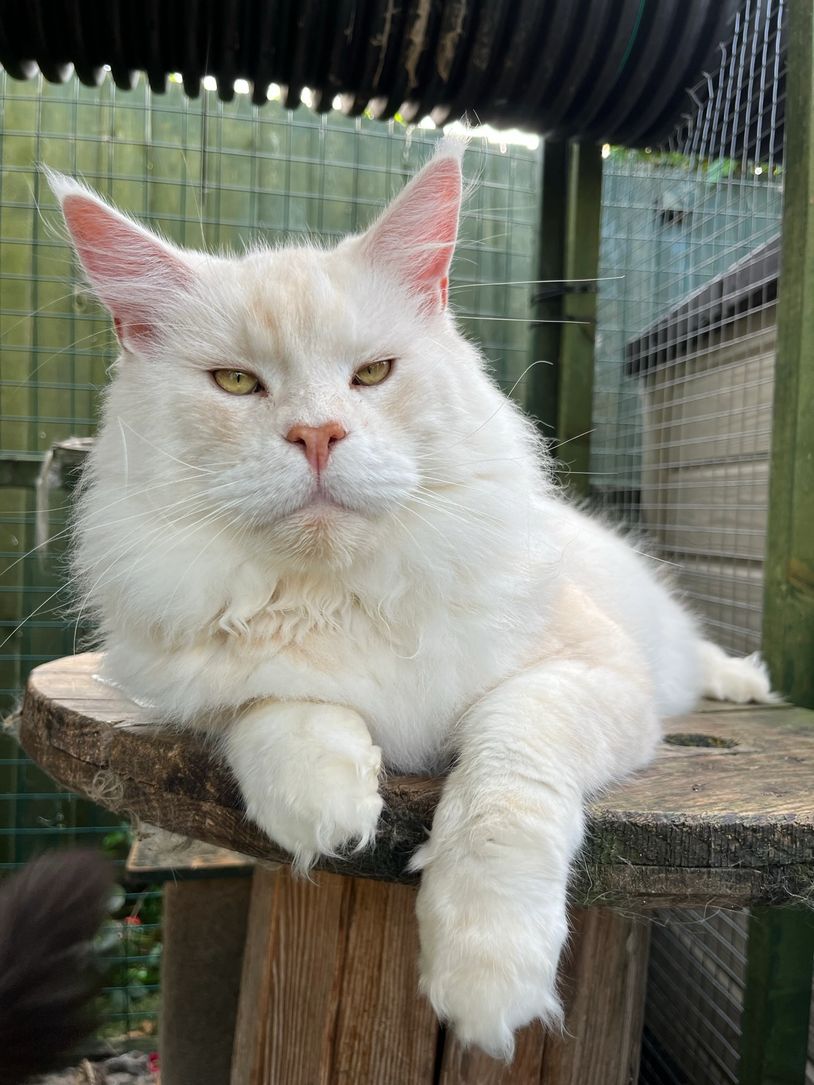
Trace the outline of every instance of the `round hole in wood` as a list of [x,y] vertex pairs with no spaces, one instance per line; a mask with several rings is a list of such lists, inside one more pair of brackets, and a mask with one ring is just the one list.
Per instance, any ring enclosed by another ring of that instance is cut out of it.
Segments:
[[736,740],[708,734],[687,732],[668,733],[664,738],[664,742],[671,745],[711,748],[733,748],[739,745]]

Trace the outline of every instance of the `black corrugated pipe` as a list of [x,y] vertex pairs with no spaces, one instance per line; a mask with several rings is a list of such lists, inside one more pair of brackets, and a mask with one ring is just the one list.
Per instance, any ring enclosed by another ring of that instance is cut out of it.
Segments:
[[145,72],[153,91],[164,91],[169,72],[181,73],[186,94],[197,96],[203,76],[214,76],[221,99],[231,99],[236,77],[250,81],[255,104],[265,103],[270,82],[280,84],[286,106],[297,107],[303,87],[311,87],[315,109],[327,111],[339,95],[345,112],[359,113],[368,108],[381,119],[400,113],[413,122],[430,113],[438,122],[464,114],[483,122],[527,128],[548,136],[602,140],[633,146],[662,143],[692,105],[686,89],[697,83],[706,68],[718,68],[718,45],[731,37],[732,20],[742,0],[105,0],[0,0],[0,62],[14,78],[28,78],[40,70],[48,81],[64,81],[74,67],[83,84],[99,84],[108,66],[118,87],[131,88],[139,71]]

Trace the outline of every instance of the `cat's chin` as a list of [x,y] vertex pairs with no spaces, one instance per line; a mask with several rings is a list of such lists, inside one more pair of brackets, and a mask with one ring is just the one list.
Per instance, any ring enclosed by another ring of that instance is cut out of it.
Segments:
[[350,508],[333,499],[320,495],[274,525],[271,531],[275,548],[301,567],[310,567],[316,564],[325,564],[335,567],[348,567],[359,553],[369,548],[374,532],[373,526],[362,512]]
[[324,520],[334,518],[343,514],[352,514],[357,511],[329,496],[320,494],[310,501],[294,514],[315,520]]

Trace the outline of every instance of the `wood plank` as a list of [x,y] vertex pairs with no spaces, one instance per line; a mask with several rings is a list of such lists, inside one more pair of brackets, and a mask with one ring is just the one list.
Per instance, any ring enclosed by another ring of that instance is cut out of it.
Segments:
[[814,5],[802,0],[789,5],[788,56],[782,245],[783,260],[778,294],[777,343],[764,605],[763,649],[770,666],[774,686],[784,692],[794,703],[814,708],[814,552],[811,541],[814,536],[814,348]]
[[796,908],[754,909],[749,920],[748,953],[741,1033],[741,1057],[739,1071],[739,1085],[803,1085],[805,1079],[812,991],[812,962],[814,958],[814,912],[807,905]]
[[274,875],[259,871],[253,893],[232,1074],[232,1085],[336,1085],[363,1082],[397,1082],[401,1085],[421,1085],[431,1082],[439,1027],[428,1004],[419,997],[417,975],[418,939],[414,912],[415,892],[412,888],[320,874],[313,881],[293,878],[286,870]]
[[273,963],[269,1010],[269,1037],[263,1085],[328,1085],[336,1027],[337,995],[346,961],[348,916],[353,887],[352,880],[328,875],[320,875],[318,885],[292,877],[288,870],[281,870],[274,883],[276,921],[273,925],[269,950]]
[[286,869],[275,874],[257,877],[253,889],[232,1069],[232,1085],[329,1085],[336,1022],[337,1000],[345,958],[348,909],[353,881],[324,875],[319,886],[292,877]]
[[[814,350],[814,5],[801,1],[789,4],[787,33],[786,124],[781,274],[778,293],[777,334],[767,545],[764,586],[763,648],[775,685],[797,704],[814,708],[814,474],[814,368],[811,361]],[[745,1085],[794,1085],[804,1082],[814,947],[814,921],[809,913],[786,909],[773,914],[754,912],[749,923],[749,955],[743,1017],[740,1081]]]
[[556,439],[558,418],[558,393],[563,305],[562,281],[565,275],[565,226],[569,148],[567,143],[545,140],[543,154],[538,250],[538,276],[541,281],[532,291],[532,298],[538,298],[532,337],[533,362],[540,361],[530,372],[526,383],[527,391],[525,407],[539,423],[543,438]]
[[331,1076],[331,1083],[392,1082],[401,1085],[422,1085],[431,1082],[440,1029],[428,1002],[418,995],[418,936],[415,908],[416,893],[413,888],[354,879],[347,947]]
[[607,909],[577,910],[572,918],[572,931],[561,982],[565,990],[567,1012],[563,1036],[550,1035],[546,1038],[543,1078],[545,1085],[625,1085],[637,1081],[644,1013],[650,929],[648,922],[620,915]]
[[229,879],[218,878],[168,883],[164,894],[160,1032],[162,1085],[225,1085],[229,1077],[239,996],[251,885],[249,878]]
[[447,1033],[438,1085],[536,1085],[544,1080],[548,1084],[548,1080],[542,1077],[546,1036],[539,1022],[518,1032],[516,1039],[515,1056],[510,1065],[493,1058],[474,1048],[464,1048],[451,1033]]
[[[807,892],[814,878],[814,713],[796,707],[743,708],[701,713],[668,722],[667,737],[680,736],[680,745],[664,744],[652,766],[589,803],[589,841],[572,888],[576,903],[636,903],[645,906],[778,902]],[[20,738],[27,752],[64,786],[81,792],[117,812],[128,813],[172,831],[262,859],[285,862],[289,857],[246,820],[236,783],[212,749],[193,734],[111,726],[109,718],[135,719],[135,706],[92,680],[99,667],[98,656],[84,655],[40,666],[30,676],[20,722]],[[323,869],[389,881],[414,882],[405,869],[408,856],[423,841],[444,782],[439,779],[387,777],[381,785],[386,804],[375,847],[322,862]],[[103,711],[97,717],[94,698],[101,692]]]
[[565,279],[594,281],[571,282],[564,301],[559,366],[557,441],[553,451],[562,468],[562,477],[572,492],[581,496],[589,494],[590,438],[593,427],[593,389],[598,267],[599,259],[602,169],[601,150],[599,144],[575,143],[570,146],[565,247]]
[[269,948],[274,935],[275,907],[274,883],[277,877],[277,871],[258,868],[253,876],[234,1041],[230,1085],[260,1085],[268,1059],[270,1015],[269,1006],[273,968],[273,960]]

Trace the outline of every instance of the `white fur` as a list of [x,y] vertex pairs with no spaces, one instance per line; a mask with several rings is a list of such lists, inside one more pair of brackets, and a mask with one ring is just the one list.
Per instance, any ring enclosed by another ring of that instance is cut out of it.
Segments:
[[[769,699],[766,675],[754,661],[733,661],[701,639],[695,623],[643,558],[614,533],[567,503],[552,485],[536,430],[496,388],[475,348],[461,337],[437,290],[419,296],[407,286],[427,245],[410,252],[417,203],[403,229],[391,214],[380,237],[346,240],[330,252],[311,247],[256,251],[235,259],[171,252],[168,272],[161,251],[137,242],[146,263],[134,282],[96,285],[113,311],[139,303],[137,329],[149,346],[126,350],[115,371],[79,505],[77,566],[84,608],[99,619],[110,677],[154,709],[154,716],[221,734],[253,819],[306,866],[322,853],[372,839],[381,803],[375,786],[380,760],[405,773],[436,771],[456,755],[429,841],[413,861],[423,872],[419,904],[423,989],[464,1040],[508,1056],[513,1030],[535,1017],[557,1020],[556,969],[566,931],[565,904],[569,866],[582,841],[584,796],[648,761],[659,739],[659,717],[690,709],[703,690],[721,697]],[[337,420],[349,435],[335,446],[319,492],[302,450],[283,439],[292,424],[317,425]],[[230,397],[217,388],[208,371],[220,367],[251,370],[268,387],[268,396]],[[379,386],[360,389],[349,382],[360,364],[395,357],[391,378]],[[400,279],[397,260],[375,261],[385,235],[404,247],[405,275]],[[430,207],[437,200],[431,164],[413,184]],[[191,272],[184,290],[163,282],[182,259]]]
[[240,781],[248,815],[294,857],[295,867],[305,871],[321,855],[334,855],[344,845],[366,846],[373,840],[383,801],[377,790],[382,752],[373,745],[363,718],[353,710],[334,705],[305,702],[262,702],[245,712],[226,733],[226,754]]

